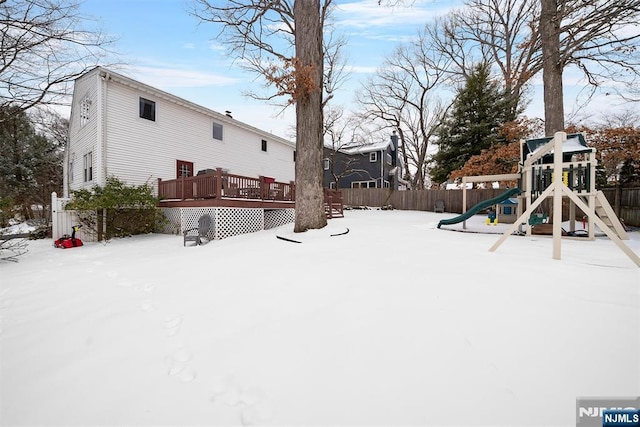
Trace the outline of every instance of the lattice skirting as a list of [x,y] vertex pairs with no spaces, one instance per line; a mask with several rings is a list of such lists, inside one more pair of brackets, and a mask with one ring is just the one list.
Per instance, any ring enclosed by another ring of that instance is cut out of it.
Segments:
[[270,209],[264,211],[264,229],[269,229],[277,227],[286,224],[291,223],[295,221],[295,209],[289,208],[291,209]]
[[259,208],[161,208],[167,220],[163,226],[161,232],[169,234],[182,234],[183,230],[197,227],[200,216],[208,213],[213,220],[213,225],[209,234],[209,238],[218,240],[237,235],[249,233],[272,228],[295,221],[295,209],[276,209],[266,210]]

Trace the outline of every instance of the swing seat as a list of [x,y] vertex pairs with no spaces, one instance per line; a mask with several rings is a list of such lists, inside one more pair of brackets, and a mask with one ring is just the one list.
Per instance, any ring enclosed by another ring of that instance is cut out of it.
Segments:
[[529,225],[533,226],[541,224],[546,223],[548,219],[548,215],[545,213],[532,213],[528,221]]

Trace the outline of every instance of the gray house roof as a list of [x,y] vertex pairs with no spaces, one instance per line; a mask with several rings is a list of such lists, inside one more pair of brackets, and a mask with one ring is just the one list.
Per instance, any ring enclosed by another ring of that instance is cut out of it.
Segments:
[[[356,143],[349,143],[342,146],[337,149],[337,151],[348,155],[361,154],[378,151],[385,150],[390,146],[393,151],[394,148],[391,140],[390,140],[373,143],[364,144]],[[330,145],[325,145],[326,148],[334,150],[335,148]]]

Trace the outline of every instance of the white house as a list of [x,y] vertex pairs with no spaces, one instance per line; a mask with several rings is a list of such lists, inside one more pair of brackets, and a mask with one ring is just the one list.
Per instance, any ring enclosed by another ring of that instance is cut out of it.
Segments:
[[104,185],[108,176],[114,176],[131,185],[138,185],[148,182],[155,185],[158,178],[165,180],[194,175],[201,170],[221,168],[230,173],[252,177],[267,176],[283,182],[294,181],[295,143],[234,119],[228,114],[222,114],[104,68],[97,67],[75,80],[71,113],[68,146],[65,152],[64,171],[64,196],[68,197],[71,191],[96,185]]
[[[75,80],[71,113],[68,145],[65,150],[64,169],[64,197],[58,203],[68,199],[72,191],[106,184],[107,177],[113,176],[130,185],[152,184],[157,193],[160,179],[165,187],[179,181],[182,191],[188,185],[191,192],[189,198],[182,192],[182,200],[161,202],[160,206],[169,221],[167,232],[178,232],[195,226],[201,215],[210,215],[214,221],[210,237],[217,239],[273,227],[294,220],[295,143],[234,119],[228,114],[219,113],[102,67],[97,67]],[[235,199],[224,185],[238,187]],[[56,214],[63,215],[62,204],[56,204]],[[200,198],[206,186],[208,194]],[[257,186],[258,196],[251,195]],[[165,200],[172,197],[160,194]],[[205,172],[215,170],[215,174]]]

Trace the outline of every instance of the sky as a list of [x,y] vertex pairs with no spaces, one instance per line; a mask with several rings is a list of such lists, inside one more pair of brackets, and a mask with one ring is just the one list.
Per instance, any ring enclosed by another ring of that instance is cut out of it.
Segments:
[[[510,236],[494,253],[489,251],[505,225],[485,226],[486,215],[478,215],[468,222],[470,233],[460,232],[462,223],[437,229],[438,221],[457,214],[373,209],[345,211],[345,218],[330,219],[326,228],[293,234],[293,224],[211,242],[199,247],[183,247],[183,236],[150,234],[68,249],[54,249],[51,239],[28,241],[28,251],[16,263],[0,262],[0,424],[10,426],[174,426],[183,425],[374,426],[444,425],[481,426],[576,426],[576,398],[640,396],[640,269],[608,238],[562,241],[561,261],[552,259],[552,239],[545,236]],[[635,231],[624,244],[640,255],[640,233]],[[280,240],[275,236],[294,237],[301,245]]]
[[[229,55],[219,34],[220,28],[208,23],[202,23],[187,13],[189,0],[85,0],[81,8],[81,14],[96,19],[105,33],[117,39],[112,49],[120,54],[118,61],[123,65],[117,70],[133,78],[219,112],[231,111],[234,118],[280,136],[291,138],[294,125],[294,109],[290,107],[283,112],[281,107],[271,106],[243,95],[248,90],[264,93],[261,81],[239,67],[237,59]],[[354,94],[358,89],[400,42],[411,39],[424,24],[434,17],[445,14],[452,8],[460,5],[460,1],[420,0],[411,2],[411,6],[390,7],[378,5],[377,0],[340,1],[334,14],[336,30],[348,39],[347,51],[349,78],[336,97],[336,103],[344,106],[346,110],[354,109]],[[574,77],[570,71],[565,71],[565,111],[569,114],[576,109],[576,95],[581,83],[573,88]],[[541,82],[540,77],[534,81],[531,104],[525,113],[530,117],[543,117]],[[597,112],[604,108],[611,109],[611,100],[592,102],[590,108],[580,113]]]

